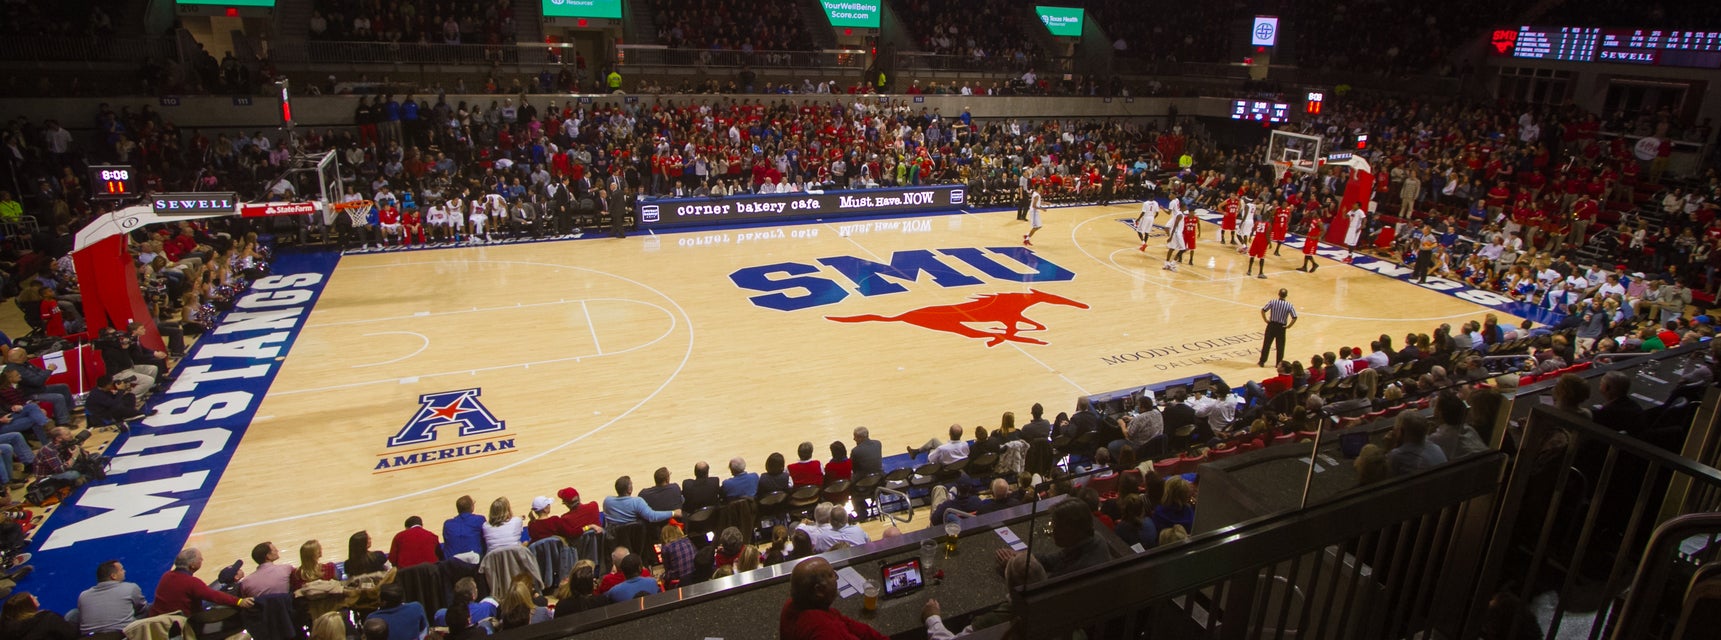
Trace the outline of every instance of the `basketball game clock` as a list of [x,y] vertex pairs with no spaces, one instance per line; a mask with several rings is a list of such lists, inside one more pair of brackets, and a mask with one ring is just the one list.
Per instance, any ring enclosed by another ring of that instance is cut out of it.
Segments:
[[119,165],[91,165],[90,170],[90,182],[92,186],[92,197],[102,199],[126,199],[138,196],[134,179],[135,172],[131,167]]

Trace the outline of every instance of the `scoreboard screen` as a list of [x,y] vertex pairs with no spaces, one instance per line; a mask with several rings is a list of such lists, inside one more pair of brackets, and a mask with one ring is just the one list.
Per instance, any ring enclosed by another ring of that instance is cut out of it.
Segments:
[[1692,31],[1631,29],[1602,29],[1600,48],[1596,61],[1628,64],[1708,68],[1721,68],[1721,31],[1698,32]]
[[92,188],[91,196],[100,199],[124,199],[137,196],[134,179],[134,171],[130,166],[118,165],[91,165],[89,169]]
[[1231,119],[1236,120],[1275,123],[1285,123],[1289,121],[1289,105],[1284,103],[1250,100],[1234,100],[1231,112]]
[[1538,27],[1524,26],[1519,29],[1512,54],[1516,58],[1582,62],[1593,61],[1600,32],[1599,28],[1555,27]]
[[1574,27],[1520,26],[1515,29],[1498,29],[1491,32],[1490,43],[1496,55],[1515,58],[1589,63],[1593,62],[1714,69],[1721,68],[1721,31],[1700,31],[1641,29],[1614,29]]

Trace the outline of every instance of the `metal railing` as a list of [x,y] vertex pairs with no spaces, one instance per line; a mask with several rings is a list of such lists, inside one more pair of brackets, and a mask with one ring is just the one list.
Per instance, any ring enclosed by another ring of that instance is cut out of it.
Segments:
[[1032,56],[1019,59],[1012,57],[997,56],[982,58],[972,56],[940,54],[923,52],[897,52],[896,59],[898,68],[907,70],[964,71],[998,73],[1021,73],[1033,68],[1041,74],[1066,72],[1073,59]]
[[539,43],[527,44],[501,44],[497,45],[324,41],[311,41],[275,43],[270,52],[276,63],[363,63],[487,65],[497,63],[509,64],[532,63],[554,64],[549,50],[558,46]]
[[[1715,428],[1715,406],[1721,394],[1711,387],[1698,419],[1672,408],[1684,406],[1679,399],[1649,411],[1633,422],[1636,434],[1617,432],[1579,415],[1546,406],[1534,406],[1525,421],[1515,462],[1500,503],[1499,521],[1488,545],[1487,569],[1475,596],[1478,606],[1493,595],[1491,585],[1518,585],[1514,594],[1519,602],[1551,602],[1552,612],[1547,629],[1527,629],[1539,637],[1644,638],[1664,609],[1660,579],[1673,571],[1714,559],[1719,548],[1714,538],[1692,550],[1668,549],[1666,533],[1653,533],[1661,523],[1686,522],[1678,516],[1721,510],[1721,471],[1673,453],[1652,442],[1662,440],[1706,441]],[[1626,590],[1634,574],[1639,583]],[[1474,620],[1468,632],[1480,628]]]
[[618,60],[623,67],[680,67],[689,68],[712,67],[738,68],[744,66],[758,68],[802,68],[849,72],[864,69],[867,63],[866,51],[851,49],[819,51],[756,51],[671,48],[659,45],[617,45]]
[[11,62],[28,61],[105,61],[139,63],[151,59],[159,61],[171,58],[174,52],[173,41],[168,38],[99,38],[26,36],[10,36],[0,40],[0,60]]
[[1030,586],[1021,595],[1024,606],[1017,637],[1050,638],[1087,628],[1090,637],[1335,638],[1411,637],[1436,630],[1455,638],[1456,624],[1468,615],[1470,586],[1482,563],[1472,551],[1484,541],[1506,455],[1490,451],[1337,498],[1304,510],[1269,516],[1196,536],[1182,544],[1170,545]]

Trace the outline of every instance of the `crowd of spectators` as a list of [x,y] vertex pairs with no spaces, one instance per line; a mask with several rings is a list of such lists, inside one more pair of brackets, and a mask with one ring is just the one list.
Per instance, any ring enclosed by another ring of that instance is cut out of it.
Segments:
[[1249,17],[1257,13],[1244,3],[1213,3],[1194,6],[1162,0],[1144,2],[1125,0],[1106,0],[1092,4],[1093,18],[1112,40],[1115,55],[1127,59],[1161,62],[1235,62],[1234,57],[1241,51],[1236,44],[1245,36],[1241,29]]
[[809,51],[815,48],[796,2],[785,0],[746,2],[735,0],[690,3],[673,0],[653,0],[652,7],[658,42],[672,48],[751,52],[782,51]]
[[959,57],[970,61],[975,68],[1002,69],[1020,72],[1031,68],[1038,63],[1042,52],[1030,30],[1044,28],[1032,22],[1033,16],[1028,7],[999,0],[900,0],[893,4],[904,24],[910,26],[921,51]]
[[362,2],[358,0],[316,0],[307,33],[312,40],[433,44],[469,44],[492,45],[514,43],[517,37],[513,13],[513,0],[458,1],[392,0],[385,2]]
[[123,12],[127,5],[123,0],[68,0],[63,2],[39,2],[15,1],[0,3],[0,34],[17,37],[84,38],[93,40],[112,36],[115,32],[115,20],[125,17]]
[[1721,8],[1704,3],[1658,2],[1643,3],[1619,0],[1570,0],[1553,6],[1540,18],[1538,24],[1624,28],[1713,30],[1716,24],[1721,24]]

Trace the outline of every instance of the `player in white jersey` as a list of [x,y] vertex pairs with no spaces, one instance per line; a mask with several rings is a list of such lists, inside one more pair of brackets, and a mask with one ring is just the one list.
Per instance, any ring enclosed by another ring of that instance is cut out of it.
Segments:
[[1036,188],[1031,195],[1029,205],[1029,220],[1031,228],[1028,234],[1024,235],[1024,245],[1028,246],[1032,246],[1031,238],[1042,226],[1042,215],[1044,204],[1042,193],[1040,189]]
[[1174,198],[1170,200],[1170,216],[1167,227],[1168,231],[1167,252],[1162,270],[1178,271],[1178,263],[1172,260],[1172,256],[1177,252],[1186,251],[1189,247],[1182,234],[1183,220],[1186,214],[1178,204],[1178,200]]
[[451,243],[456,243],[460,241],[465,223],[466,211],[466,202],[456,195],[446,202],[447,224],[445,228],[446,240]]
[[493,241],[489,232],[488,223],[492,216],[499,218],[506,212],[506,201],[501,195],[490,192],[474,203],[469,218],[471,224],[470,233],[473,242],[479,242],[481,237],[483,243],[489,243]]
[[1343,262],[1348,263],[1352,262],[1366,224],[1367,214],[1359,203],[1347,215],[1348,223],[1345,240],[1349,253]]
[[1153,233],[1157,216],[1161,210],[1161,206],[1156,200],[1149,198],[1143,202],[1141,212],[1135,222],[1135,227],[1141,242],[1139,250],[1145,252],[1148,240]]
[[442,204],[432,204],[427,211],[424,222],[433,241],[439,243],[444,242],[444,236],[448,219],[447,211]]
[[1245,199],[1242,209],[1243,213],[1242,223],[1237,229],[1240,251],[1242,247],[1247,247],[1251,241],[1255,226],[1254,224],[1261,214],[1261,205],[1253,199]]

